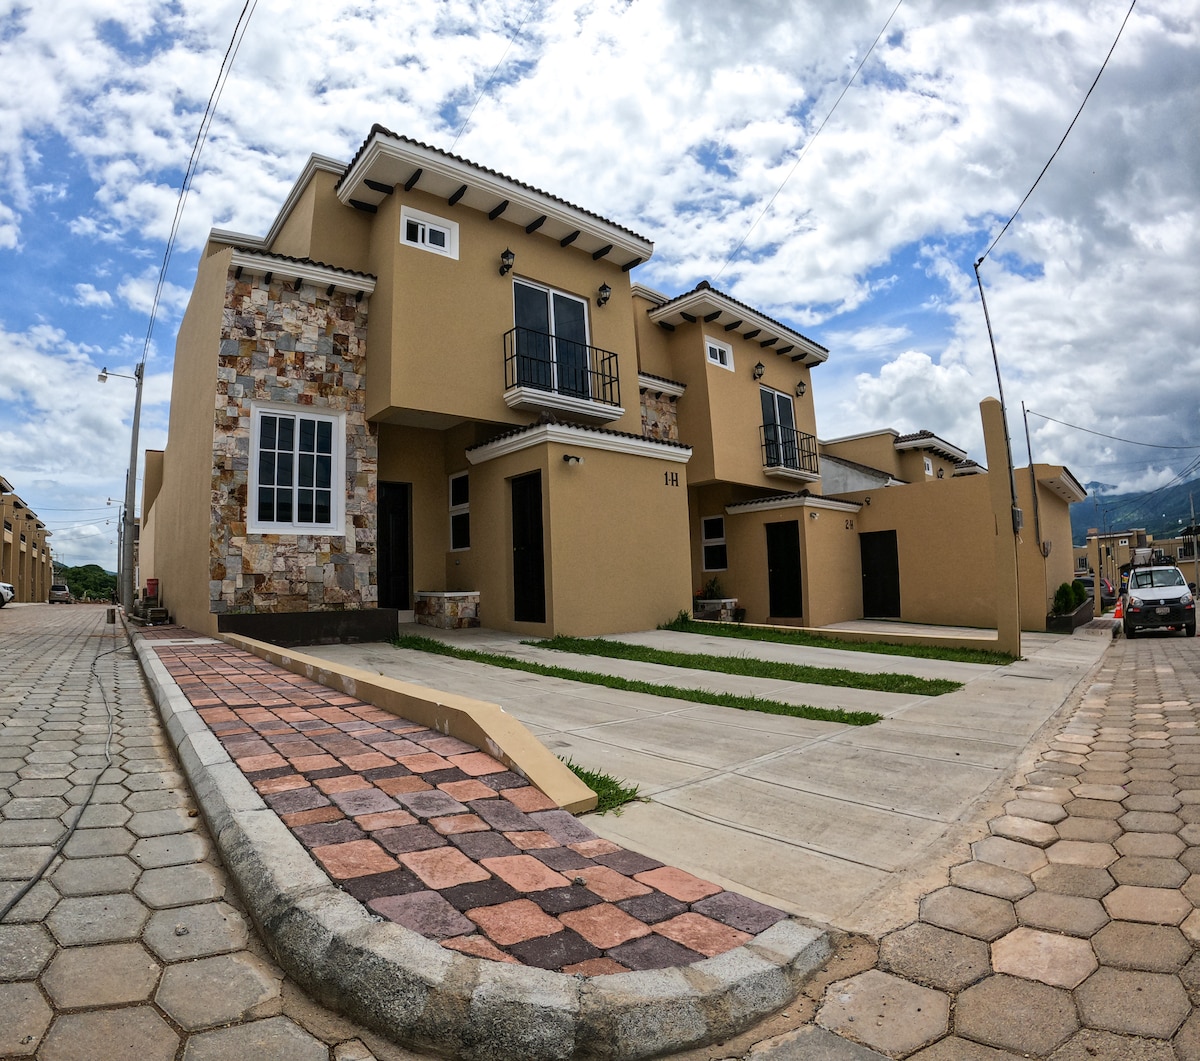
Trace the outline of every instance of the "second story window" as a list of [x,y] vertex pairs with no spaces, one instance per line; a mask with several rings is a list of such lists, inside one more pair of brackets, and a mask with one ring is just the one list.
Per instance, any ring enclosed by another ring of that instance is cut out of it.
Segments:
[[788,394],[763,387],[760,391],[763,425],[764,463],[769,467],[801,468],[795,423],[793,399]]
[[400,233],[401,242],[427,251],[455,259],[459,258],[458,237],[458,226],[455,222],[426,213],[405,205],[401,210]]
[[514,284],[514,322],[516,326],[517,384],[586,399],[592,396],[586,309],[585,301],[563,292],[517,280]]

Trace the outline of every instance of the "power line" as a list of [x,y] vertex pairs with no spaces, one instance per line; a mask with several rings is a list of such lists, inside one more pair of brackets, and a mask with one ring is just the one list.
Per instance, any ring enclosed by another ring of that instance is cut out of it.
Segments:
[[1131,0],[1130,6],[1111,46],[1097,74],[1059,143],[1017,208],[976,263],[976,269],[985,260],[1016,218],[1051,165],[1068,137],[1102,75],[1118,43],[1136,4],[1136,0]]
[[169,266],[191,183],[221,95],[258,0],[246,0],[236,24],[199,126],[181,185],[174,216],[164,252],[154,296],[140,364],[145,365],[151,344],[152,336]]
[[525,13],[515,31],[510,38],[500,59],[479,92],[451,145],[449,150],[452,152],[465,131],[477,107],[488,90],[505,60],[513,44],[521,33],[525,24],[532,12],[537,0],[529,0]]
[[812,136],[805,144],[796,160],[789,171],[737,245],[733,249],[719,271],[715,274],[714,279],[719,279],[771,208],[786,184],[792,177],[840,103],[854,83],[866,62],[883,36],[904,0],[898,0],[884,25],[860,61],[853,74]]
[[1200,445],[1183,446],[1156,444],[1123,438],[1098,431],[1071,424],[1032,410],[1027,411],[1044,419],[1072,429],[1122,443],[1158,449],[1177,451],[1195,451],[1200,450]]

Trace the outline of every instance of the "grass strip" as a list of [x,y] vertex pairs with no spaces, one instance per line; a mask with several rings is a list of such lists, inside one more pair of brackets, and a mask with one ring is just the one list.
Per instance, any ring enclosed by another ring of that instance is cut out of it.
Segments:
[[874,712],[856,711],[793,704],[758,697],[679,687],[626,679],[611,675],[543,664],[506,655],[458,648],[441,641],[417,635],[403,635],[391,641],[395,647],[426,652],[495,666],[627,691],[758,712],[859,726],[874,724],[882,717]]
[[660,625],[659,629],[810,647],[827,648],[986,665],[1009,665],[1020,657],[997,651],[922,645],[900,645],[877,641],[859,642],[817,635],[801,631],[757,628],[730,623],[698,622],[682,613],[674,619]]
[[931,679],[897,673],[865,673],[842,668],[830,668],[757,659],[749,657],[700,654],[665,650],[605,639],[578,638],[559,635],[549,639],[522,642],[529,645],[561,651],[646,662],[666,666],[695,669],[741,676],[775,679],[848,688],[913,695],[938,696],[959,689],[962,683],[944,679]]
[[597,795],[598,802],[595,813],[619,812],[626,803],[643,800],[636,785],[629,785],[606,773],[593,771],[579,765],[569,758],[559,757],[562,762],[590,789]]

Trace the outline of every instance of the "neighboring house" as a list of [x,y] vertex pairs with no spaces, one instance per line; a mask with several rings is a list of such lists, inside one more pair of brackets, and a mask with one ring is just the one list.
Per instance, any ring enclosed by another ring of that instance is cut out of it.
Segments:
[[1157,539],[1142,527],[1101,533],[1095,528],[1089,528],[1084,546],[1074,547],[1075,574],[1091,573],[1098,550],[1103,574],[1118,586],[1123,573],[1136,557],[1157,562],[1175,563],[1185,570],[1189,582],[1200,582],[1200,554],[1195,543],[1200,530],[1193,526],[1180,527],[1179,534],[1171,538]]
[[[349,165],[313,156],[265,237],[212,232],[177,341],[168,446],[147,453],[140,557],[143,577],[158,578],[164,603],[176,620],[201,631],[236,630],[288,641],[388,636],[413,613],[450,625],[470,621],[531,634],[592,634],[649,628],[690,607],[694,592],[715,577],[753,620],[815,625],[871,614],[986,626],[995,533],[983,473],[961,451],[930,434],[861,436],[818,445],[811,374],[829,355],[818,343],[704,283],[673,299],[630,281],[631,270],[652,256],[652,243],[620,225],[530,186],[376,126]],[[1070,571],[1069,530],[1059,538],[1068,503],[1084,495],[1064,469],[1037,467],[1044,519],[1064,546],[1052,561]],[[865,608],[880,564],[896,566],[899,603]],[[1029,574],[1033,629],[1044,625],[1046,558]],[[896,548],[866,565],[860,539],[891,534]],[[931,542],[941,551],[939,569],[920,553]]]
[[8,480],[0,476],[0,519],[2,523],[2,535],[0,539],[0,581],[14,586],[16,602],[44,602],[48,599],[49,587],[53,579],[53,562],[48,539],[52,533],[16,493]]

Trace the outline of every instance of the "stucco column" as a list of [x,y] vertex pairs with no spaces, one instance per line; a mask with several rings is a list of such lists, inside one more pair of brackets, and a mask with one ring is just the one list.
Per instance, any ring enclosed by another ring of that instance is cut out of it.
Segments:
[[1012,523],[1012,500],[1009,462],[1002,408],[998,399],[988,397],[980,403],[988,473],[988,481],[995,526],[995,565],[997,649],[1015,656],[1021,656],[1019,585],[1017,559],[1017,542]]
[[1099,533],[1092,540],[1092,550],[1090,558],[1090,563],[1094,572],[1094,614],[1098,617],[1102,614],[1103,608],[1102,602],[1101,577],[1107,574],[1104,568],[1103,550]]

